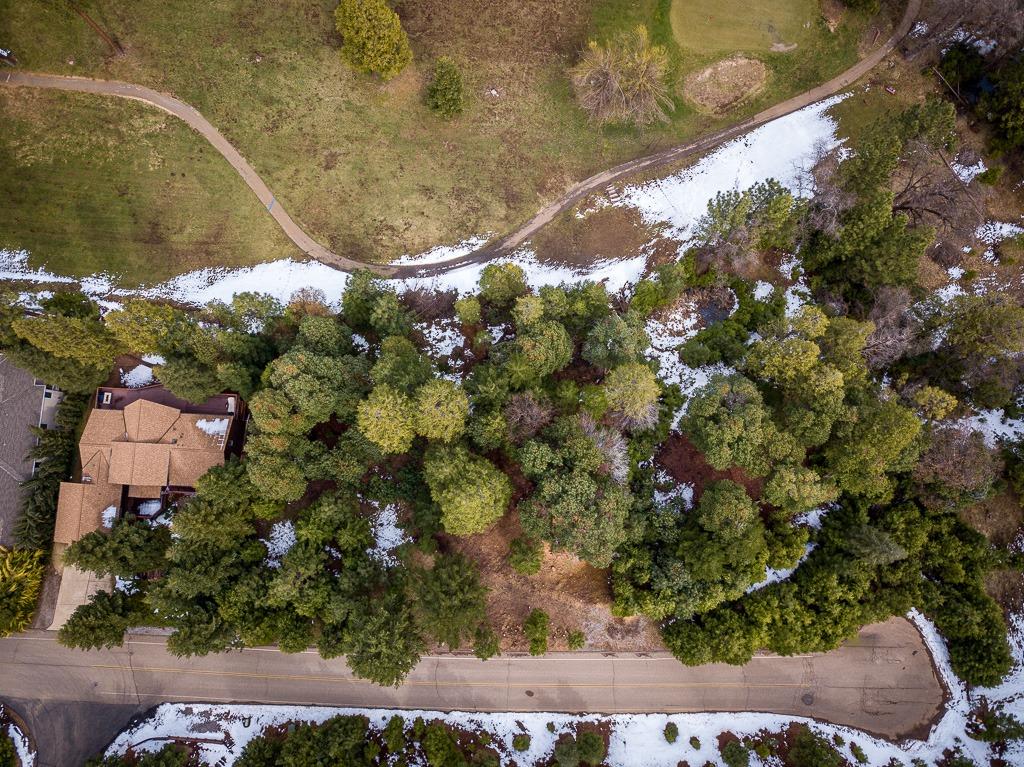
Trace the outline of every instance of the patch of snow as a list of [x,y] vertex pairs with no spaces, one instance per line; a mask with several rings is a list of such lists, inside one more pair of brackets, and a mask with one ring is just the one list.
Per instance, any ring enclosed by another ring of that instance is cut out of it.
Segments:
[[689,167],[669,177],[626,188],[621,193],[621,202],[639,208],[644,219],[650,223],[669,222],[673,236],[685,241],[691,236],[694,225],[707,211],[708,203],[720,192],[744,189],[773,177],[796,195],[807,196],[814,190],[807,187],[805,170],[811,165],[817,148],[833,149],[841,143],[836,137],[837,122],[827,111],[847,96],[835,96],[773,121],[721,146]]
[[487,326],[487,331],[491,338],[493,343],[499,342],[505,336],[505,329],[504,325]]
[[761,581],[747,588],[746,593],[750,593],[761,589],[771,584],[788,579],[797,569],[816,547],[814,543],[808,543],[796,566],[791,568],[775,569],[767,566],[765,578]]
[[455,348],[463,346],[465,340],[462,334],[458,321],[452,318],[443,318],[431,323],[416,323],[415,327],[421,331],[429,345],[428,356],[436,359],[450,356]]
[[[655,485],[654,498],[655,505],[665,506],[678,500],[682,501],[683,508],[687,510],[693,508],[694,486],[689,483],[677,483],[664,469],[660,468],[656,471],[654,478]],[[658,487],[668,486],[670,489],[662,491]]]
[[834,506],[828,505],[824,505],[798,515],[793,520],[794,524],[811,528],[816,530],[821,528],[823,519]]
[[354,333],[352,336],[352,340],[353,344],[358,351],[365,352],[370,350],[370,344],[362,335]]
[[31,750],[29,742],[27,738],[16,725],[12,723],[8,727],[8,735],[13,743],[17,757],[22,767],[34,767],[36,760],[36,753]]
[[137,592],[138,588],[134,579],[128,578],[123,578],[119,576],[115,576],[115,590],[128,594],[133,594]]
[[[995,40],[977,37],[972,33],[962,27],[957,29],[947,38],[949,42],[954,43],[966,42],[984,56],[991,54],[998,46]],[[949,45],[942,50],[943,55],[949,49]]]
[[143,516],[150,517],[158,513],[161,509],[162,503],[159,499],[149,499],[138,504],[136,513]]
[[166,364],[166,359],[162,355],[156,354],[152,354],[148,355],[145,355],[142,357],[143,361],[151,365],[162,365]]
[[489,234],[468,239],[456,245],[445,245],[437,246],[423,253],[416,255],[405,255],[392,262],[396,265],[428,265],[442,263],[467,255],[485,245],[491,235]]
[[378,510],[372,523],[372,532],[375,539],[375,545],[367,553],[386,567],[391,567],[397,565],[399,561],[392,551],[410,540],[403,529],[398,523],[398,507],[394,504],[389,504]]
[[140,388],[148,385],[152,383],[154,378],[153,369],[149,366],[145,364],[140,364],[126,372],[123,368],[120,371],[120,377],[123,386],[130,388]]
[[921,21],[917,21],[911,30],[910,36],[915,37],[921,37],[927,34],[930,28],[927,22]]
[[977,176],[985,172],[987,168],[983,160],[979,159],[977,163],[969,166],[963,165],[955,161],[951,163],[951,167],[954,173],[963,183],[968,184]]
[[975,233],[975,237],[988,245],[993,245],[997,244],[1003,240],[1019,236],[1024,233],[1024,228],[1019,224],[1010,222],[990,221],[979,226]]
[[216,418],[214,419],[197,419],[195,423],[196,427],[208,435],[214,437],[223,436],[227,433],[228,425],[228,418]]
[[117,516],[118,508],[115,504],[104,509],[101,513],[101,525],[108,529],[112,528]]
[[278,521],[272,526],[267,539],[262,540],[267,549],[266,563],[270,567],[278,569],[285,554],[295,545],[297,538],[293,522],[289,520]]
[[768,298],[773,294],[775,289],[772,284],[764,281],[758,281],[755,285],[753,293],[755,300],[762,301]]
[[986,445],[995,448],[1000,441],[1014,442],[1024,437],[1024,419],[1020,418],[1015,419],[1007,418],[1003,409],[989,409],[979,411],[975,415],[961,419],[959,423],[968,426],[982,434]]

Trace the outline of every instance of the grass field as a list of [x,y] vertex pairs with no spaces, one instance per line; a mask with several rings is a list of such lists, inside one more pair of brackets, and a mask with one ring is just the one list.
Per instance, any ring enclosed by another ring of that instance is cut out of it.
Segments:
[[[622,127],[597,128],[576,108],[565,72],[589,37],[607,37],[638,22],[648,24],[656,41],[669,45],[675,81],[707,61],[707,55],[685,51],[673,43],[668,0],[521,0],[513,4],[479,0],[403,0],[395,4],[412,41],[416,62],[390,84],[353,73],[341,63],[332,19],[336,0],[284,0],[274,3],[220,0],[191,4],[146,1],[91,0],[88,13],[122,42],[127,55],[113,58],[103,41],[64,5],[40,0],[0,0],[7,39],[25,69],[122,79],[166,90],[194,105],[241,150],[296,219],[312,235],[342,255],[365,260],[384,260],[484,233],[506,232],[573,181],[601,168],[697,135],[823,80],[852,63],[865,20],[852,17],[836,34],[789,54],[765,54],[774,74],[762,94],[725,118],[710,118],[680,102],[669,124],[641,131]],[[465,114],[450,122],[439,120],[423,106],[422,91],[435,56],[448,53],[460,64],[467,82],[468,102]],[[209,230],[234,207],[225,203],[197,210],[194,225]],[[93,205],[104,206],[116,198],[107,186],[92,187]],[[85,107],[80,116],[65,114],[67,124],[87,126],[97,113]],[[130,227],[106,236],[140,239],[146,230]],[[250,245],[239,239],[235,262],[265,257],[242,251]],[[192,167],[201,187],[212,165]],[[18,218],[22,223],[47,212],[38,206]]]
[[769,51],[774,46],[786,47],[796,45],[796,51],[822,33],[821,8],[818,0],[673,0],[671,7],[671,26],[675,39],[682,48],[695,52],[708,54],[738,51]]
[[180,121],[141,104],[53,92],[0,89],[0,109],[4,122],[4,137],[0,145],[0,247],[29,249],[31,265],[78,277],[105,270],[118,275],[126,286],[166,278],[187,270],[210,265],[238,265],[300,254],[264,212],[261,204],[219,155]]

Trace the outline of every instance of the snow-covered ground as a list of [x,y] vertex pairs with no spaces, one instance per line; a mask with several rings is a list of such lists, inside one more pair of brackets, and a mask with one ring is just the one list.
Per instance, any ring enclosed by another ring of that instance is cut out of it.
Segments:
[[398,507],[392,503],[381,507],[377,504],[371,504],[379,508],[372,522],[372,530],[376,545],[368,551],[370,556],[382,563],[386,567],[391,567],[400,563],[393,551],[397,548],[411,540],[398,522]]
[[[6,729],[6,735],[10,738],[14,745],[16,753],[22,767],[34,767],[36,760],[36,753],[32,749],[28,739],[25,735],[14,723],[9,723]],[[0,717],[4,712],[4,707],[0,703]],[[3,737],[4,732],[0,730],[0,737]]]
[[[716,193],[743,188],[772,176],[798,194],[809,194],[803,172],[810,164],[817,148],[836,146],[835,122],[826,110],[843,97],[833,97],[770,123],[720,147],[685,170],[661,180],[623,189],[619,201],[638,207],[646,221],[667,222],[676,235],[685,237]],[[238,292],[265,292],[284,302],[302,288],[319,288],[331,303],[336,303],[347,286],[348,275],[319,262],[285,259],[242,268],[208,268],[183,274],[161,284],[130,290],[117,287],[117,275],[99,274],[82,279],[53,274],[42,268],[29,269],[26,251],[0,250],[0,279],[42,283],[78,284],[85,293],[108,302],[131,296],[162,298],[199,305],[215,300],[227,302]],[[601,260],[585,268],[540,262],[527,246],[500,261],[519,263],[533,287],[585,280],[604,281],[611,292],[636,282],[646,269],[646,255],[623,260]],[[400,291],[425,287],[468,293],[475,289],[483,264],[470,264],[433,278],[413,278],[394,282]],[[454,246],[440,246],[417,256],[404,256],[398,264],[438,264],[477,249],[486,239],[479,236]],[[26,302],[35,298],[26,293]]]
[[[142,747],[157,751],[162,745],[161,739],[180,737],[220,738],[219,732],[229,736],[221,743],[204,743],[200,746],[205,763],[232,764],[247,743],[267,728],[291,721],[320,722],[340,714],[363,714],[378,731],[396,713],[410,723],[418,716],[490,733],[509,764],[532,765],[551,755],[558,736],[582,722],[608,721],[611,731],[607,764],[611,767],[673,767],[684,760],[691,764],[723,764],[717,750],[717,735],[727,731],[742,737],[766,732],[779,732],[796,722],[804,723],[831,740],[837,734],[845,744],[839,748],[855,764],[850,747],[856,743],[864,752],[871,767],[881,767],[894,758],[905,764],[916,758],[931,766],[948,750],[960,749],[979,765],[989,764],[989,745],[969,738],[966,733],[971,710],[982,695],[993,703],[1004,703],[1004,710],[1024,719],[1024,619],[1016,617],[1011,628],[1011,644],[1016,662],[1010,675],[1000,687],[969,691],[952,672],[945,643],[931,622],[915,610],[908,615],[922,633],[950,698],[944,713],[926,740],[907,740],[896,745],[848,727],[826,724],[808,718],[755,713],[643,714],[606,717],[539,713],[474,713],[316,707],[195,704],[163,704],[153,716],[121,733],[109,748],[108,754],[123,754],[131,745],[147,741]],[[1024,764],[1024,743],[1011,744],[1005,757],[1008,764]],[[518,754],[512,747],[513,736],[525,732],[531,736],[530,750]],[[679,738],[670,745],[662,735],[667,722],[674,722],[679,729]],[[766,767],[775,763],[751,754],[751,766]],[[694,749],[689,738],[696,737],[701,745]]]

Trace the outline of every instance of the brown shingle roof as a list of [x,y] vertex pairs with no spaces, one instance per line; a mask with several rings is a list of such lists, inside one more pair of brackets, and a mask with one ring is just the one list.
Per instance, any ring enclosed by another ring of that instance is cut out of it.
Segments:
[[128,497],[136,499],[157,499],[161,497],[162,486],[158,485],[151,486],[139,485],[130,485],[128,489]]
[[69,544],[100,528],[104,509],[119,506],[121,491],[120,486],[104,483],[85,484],[62,482],[60,487],[54,536],[54,542]]
[[128,441],[137,442],[158,442],[181,415],[181,411],[176,408],[145,400],[137,400],[126,407],[123,412]]

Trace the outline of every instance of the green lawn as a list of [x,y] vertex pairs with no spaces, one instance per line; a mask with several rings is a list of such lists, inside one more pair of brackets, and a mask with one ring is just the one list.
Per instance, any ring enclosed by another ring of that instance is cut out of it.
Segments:
[[773,45],[781,46],[806,45],[820,34],[828,34],[821,26],[821,10],[818,0],[673,0],[671,7],[671,26],[675,39],[682,48],[704,54],[726,54],[736,51],[770,51]]
[[56,273],[82,276],[103,270],[120,276],[121,283],[131,285],[168,278],[183,271],[213,265],[233,266],[300,254],[222,157],[179,120],[138,103],[57,92],[0,89],[0,111],[4,124],[4,137],[0,145],[0,247],[30,250],[30,264]]
[[[416,58],[413,66],[389,84],[351,72],[340,60],[332,15],[337,0],[281,0],[274,2],[212,0],[202,3],[90,0],[88,12],[125,45],[126,57],[110,57],[104,43],[66,6],[42,0],[0,0],[8,33],[5,44],[14,49],[24,68],[123,79],[170,91],[200,109],[249,159],[296,220],[313,236],[344,256],[379,261],[487,232],[503,234],[575,180],[608,166],[704,132],[831,76],[852,62],[863,21],[855,18],[836,35],[799,54],[766,54],[776,75],[757,99],[722,120],[700,115],[681,101],[669,124],[642,131],[621,127],[597,128],[575,107],[565,71],[589,36],[605,37],[636,23],[648,24],[656,41],[669,45],[676,82],[706,59],[674,46],[667,0],[521,0],[512,4],[487,0],[403,0],[395,4],[411,37]],[[422,91],[435,56],[451,54],[464,70],[469,98],[466,113],[450,123],[434,117],[422,103]],[[234,214],[232,204],[202,207],[193,222],[206,229]],[[109,187],[98,186],[90,204],[105,206],[115,198]],[[84,108],[81,118],[69,113],[64,119],[87,129],[96,114]],[[249,243],[237,242],[236,262],[266,257],[242,251]],[[190,168],[204,185],[210,164]],[[140,239],[146,230],[128,227],[122,236]]]

